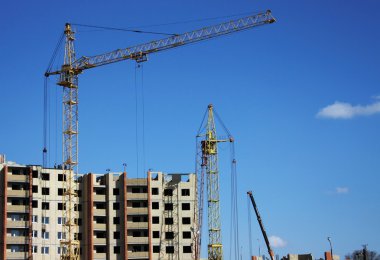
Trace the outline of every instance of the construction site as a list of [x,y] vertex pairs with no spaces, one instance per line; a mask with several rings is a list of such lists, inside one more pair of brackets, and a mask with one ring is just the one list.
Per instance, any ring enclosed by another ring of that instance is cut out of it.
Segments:
[[[52,57],[53,61],[60,45],[64,45],[64,61],[60,70],[52,72],[52,61],[45,73],[46,80],[49,76],[58,75],[57,85],[63,87],[63,163],[51,168],[47,167],[46,132],[44,142],[42,166],[19,165],[15,163],[7,163],[4,155],[1,164],[1,192],[3,200],[1,210],[3,218],[1,227],[3,240],[1,252],[2,259],[98,259],[200,259],[201,251],[201,238],[204,214],[208,217],[204,229],[208,234],[207,250],[209,259],[222,260],[223,256],[218,160],[218,143],[227,142],[233,144],[234,139],[222,122],[227,139],[220,139],[216,132],[213,105],[209,104],[197,136],[197,153],[195,173],[181,174],[166,174],[148,171],[146,178],[129,179],[126,172],[100,175],[78,173],[78,145],[78,113],[78,76],[86,70],[121,61],[130,60],[140,63],[147,61],[147,55],[154,53],[276,22],[269,10],[264,12],[143,44],[91,57],[76,57],[75,46],[75,33],[70,23],[66,24],[62,36]],[[234,153],[232,148],[232,176],[236,178]],[[234,230],[236,247],[238,251],[237,226]],[[236,199],[230,212],[236,212]],[[45,79],[45,91],[47,91],[47,83]],[[45,108],[44,117],[48,113]]]
[[[81,171],[81,157],[91,160],[82,150],[80,125],[83,117],[95,117],[95,115],[83,115],[79,110],[82,85],[80,79],[84,74],[102,69],[116,63],[134,63],[136,83],[139,68],[157,53],[170,56],[171,50],[203,42],[200,47],[215,44],[207,41],[256,33],[253,29],[270,30],[280,22],[271,10],[262,12],[235,16],[222,22],[204,25],[181,33],[164,32],[146,29],[123,28],[68,22],[62,25],[60,37],[50,58],[46,71],[40,71],[43,78],[43,138],[41,152],[41,164],[22,162],[17,158],[8,158],[7,151],[0,151],[0,173],[0,260],[45,260],[49,259],[72,260],[127,260],[205,260],[316,260],[307,248],[297,254],[275,252],[279,248],[286,248],[287,242],[268,235],[265,227],[278,228],[271,218],[263,218],[258,209],[264,209],[263,217],[271,216],[271,209],[256,197],[256,183],[249,183],[249,190],[240,190],[238,182],[238,159],[235,153],[235,142],[239,137],[232,134],[213,103],[204,104],[204,115],[196,115],[202,122],[195,132],[194,170],[145,169],[146,132],[154,132],[157,126],[145,125],[145,118],[138,122],[138,102],[142,102],[142,113],[144,117],[144,100],[139,100],[136,89],[136,126],[129,126],[135,128],[137,170],[130,171],[128,163],[123,163],[123,169],[115,171],[106,168],[118,168],[112,165],[104,165],[105,171],[91,170]],[[80,40],[76,33],[81,30],[123,31],[133,33],[154,35],[157,39],[128,47],[122,45],[116,50],[88,55],[82,45],[80,53],[76,47]],[[334,251],[330,236],[328,236],[328,245],[322,253],[325,260],[340,260],[340,256]],[[267,185],[258,198],[267,197],[281,201],[280,197],[272,198],[270,184]],[[61,106],[61,113],[55,123],[51,119],[55,104]],[[244,196],[247,200],[247,212],[239,212]],[[57,89],[63,93],[51,100],[51,88]],[[241,55],[238,51],[239,47],[227,45],[226,50]],[[229,186],[228,190],[221,188],[222,178]],[[61,158],[53,160],[53,148]],[[266,164],[269,170],[275,164],[274,160]],[[95,148],[98,153],[113,153],[101,149]],[[248,216],[248,229],[242,222]],[[252,236],[251,227],[260,232]],[[175,138],[164,142],[178,142]],[[266,250],[260,249],[261,240]],[[348,193],[343,187],[339,193]],[[259,42],[258,46],[265,45],[265,41]],[[175,124],[182,124],[182,118]],[[54,142],[52,136],[59,136]],[[215,63],[223,63],[222,59]]]

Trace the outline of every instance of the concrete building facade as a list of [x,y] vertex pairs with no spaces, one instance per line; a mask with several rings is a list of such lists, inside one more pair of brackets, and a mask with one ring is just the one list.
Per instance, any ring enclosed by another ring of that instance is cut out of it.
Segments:
[[[148,172],[147,178],[128,178],[126,173],[90,174],[81,175],[78,180],[78,188],[79,204],[75,210],[79,211],[78,223],[79,227],[78,239],[81,244],[81,259],[107,259],[111,260],[128,259],[193,259],[195,230],[197,230],[196,176],[192,174],[164,174],[160,172]],[[20,165],[4,161],[0,166],[0,259],[60,259],[60,240],[66,238],[61,226],[66,222],[62,217],[63,204],[62,200],[64,175],[62,169],[44,169],[40,166]]]

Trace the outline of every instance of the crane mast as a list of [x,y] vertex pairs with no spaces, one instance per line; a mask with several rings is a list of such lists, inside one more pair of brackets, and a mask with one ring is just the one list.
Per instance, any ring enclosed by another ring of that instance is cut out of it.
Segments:
[[74,34],[69,23],[65,25],[65,49],[64,64],[61,71],[59,80],[57,84],[63,87],[63,175],[66,180],[62,182],[64,193],[62,197],[64,206],[63,213],[64,224],[62,226],[62,232],[67,235],[61,242],[61,260],[75,260],[79,259],[80,249],[80,244],[78,238],[78,227],[77,223],[78,217],[78,210],[77,208],[79,204],[77,192],[78,158],[78,74],[73,68],[72,64],[75,60],[74,39]]
[[[209,104],[207,111],[207,120],[204,127],[204,132],[199,132],[197,136],[203,138],[200,142],[198,154],[202,157],[199,162],[201,170],[200,176],[201,180],[200,184],[199,205],[200,205],[199,212],[199,231],[202,227],[203,205],[203,195],[204,175],[206,175],[207,199],[208,209],[207,213],[208,223],[208,259],[213,260],[222,260],[223,258],[222,232],[221,223],[220,204],[219,181],[218,154],[218,143],[225,142],[233,142],[233,138],[225,139],[218,139],[215,125],[213,105]],[[200,238],[198,238],[196,242],[196,259],[199,259],[200,248]]]
[[202,147],[203,163],[206,168],[206,174],[208,210],[208,228],[209,234],[208,255],[208,259],[217,260],[223,259],[220,212],[219,176],[217,143],[221,142],[225,142],[228,140],[217,140],[213,111],[213,105],[208,105],[208,117],[206,131],[206,137],[204,141],[202,141]]
[[[59,75],[58,85],[63,87],[63,168],[65,179],[63,183],[64,192],[63,196],[63,215],[65,222],[62,229],[66,236],[61,242],[61,260],[75,260],[80,259],[80,244],[78,238],[78,196],[77,192],[78,162],[78,75],[85,70],[129,59],[138,62],[143,62],[147,60],[147,55],[169,49],[221,36],[275,22],[270,10],[265,12],[241,18],[162,39],[94,56],[76,59],[74,47],[74,33],[70,24],[65,24],[65,50],[64,63],[60,70],[53,71],[49,70],[45,72],[45,78],[54,75]],[[210,241],[208,253],[210,259],[222,259],[222,250],[220,226],[219,191],[219,179],[217,167],[217,143],[221,141],[216,139],[211,106],[210,110],[209,127],[204,149],[204,155],[208,162],[207,167],[208,171],[207,180],[209,208],[209,235]],[[199,258],[199,250],[196,257]]]
[[271,248],[270,243],[265,230],[261,217],[256,204],[254,198],[252,194],[252,191],[248,191],[247,193],[250,198],[252,205],[256,214],[257,219],[259,223],[261,231],[265,241],[267,248],[269,254],[271,258],[271,260],[274,260],[274,253],[272,249]]

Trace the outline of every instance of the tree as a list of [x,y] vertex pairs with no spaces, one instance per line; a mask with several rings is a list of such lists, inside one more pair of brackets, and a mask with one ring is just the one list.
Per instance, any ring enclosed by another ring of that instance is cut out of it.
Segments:
[[354,251],[350,254],[348,254],[344,257],[347,259],[356,260],[380,260],[380,254],[379,254],[375,251],[368,250],[366,246],[364,246],[363,249]]

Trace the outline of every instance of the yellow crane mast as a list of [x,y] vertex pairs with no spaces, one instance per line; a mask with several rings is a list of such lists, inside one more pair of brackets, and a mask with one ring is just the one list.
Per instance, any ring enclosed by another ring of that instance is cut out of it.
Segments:
[[[198,133],[197,137],[204,137],[200,144],[202,157],[201,162],[201,167],[205,170],[202,174],[206,173],[208,212],[208,232],[209,236],[208,251],[208,259],[213,260],[219,260],[223,259],[223,252],[221,228],[220,211],[219,177],[218,160],[218,143],[233,141],[233,139],[218,139],[217,137],[214,116],[213,105],[209,104],[208,108],[206,128],[205,134]],[[203,195],[202,193],[200,200],[203,201]]]
[[[65,38],[65,50],[64,63],[60,70],[53,71],[49,68],[45,73],[45,78],[54,75],[59,75],[59,79],[57,84],[63,87],[63,164],[65,180],[64,185],[65,192],[63,198],[64,207],[63,214],[66,221],[64,228],[64,232],[66,232],[66,238],[61,241],[61,259],[66,260],[76,260],[80,258],[80,244],[77,235],[78,230],[77,221],[77,212],[76,208],[78,204],[77,186],[78,164],[78,75],[85,70],[129,59],[138,62],[143,62],[147,60],[147,55],[153,53],[213,38],[275,22],[276,21],[269,10],[264,13],[260,13],[214,25],[177,35],[126,48],[116,50],[106,53],[89,57],[84,56],[76,60],[74,48],[74,33],[70,24],[66,23],[64,32]],[[214,243],[216,249],[218,242]]]

